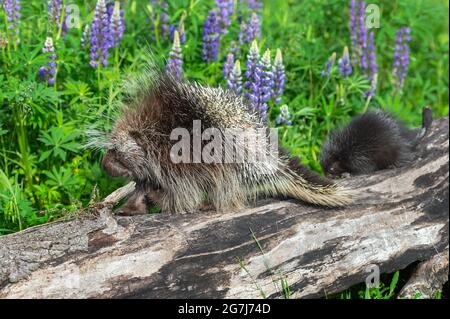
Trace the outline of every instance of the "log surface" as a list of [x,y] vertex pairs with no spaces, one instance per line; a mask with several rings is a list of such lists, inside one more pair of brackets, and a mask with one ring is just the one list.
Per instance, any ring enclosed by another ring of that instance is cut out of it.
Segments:
[[346,181],[349,187],[358,191],[360,197],[354,204],[342,209],[326,209],[291,201],[266,200],[238,213],[221,214],[203,213],[184,215],[159,214],[129,217],[111,216],[112,204],[129,192],[132,184],[90,209],[98,213],[92,216],[35,227],[18,233],[0,237],[0,298],[258,298],[262,297],[275,298],[282,296],[281,281],[287,283],[294,298],[311,298],[324,296],[341,291],[355,284],[365,281],[374,269],[382,273],[389,273],[419,261],[425,261],[448,249],[449,225],[449,179],[448,137],[449,123],[447,117],[435,121],[431,133],[425,137],[417,152],[417,161],[407,167],[382,171],[370,176],[350,177]]

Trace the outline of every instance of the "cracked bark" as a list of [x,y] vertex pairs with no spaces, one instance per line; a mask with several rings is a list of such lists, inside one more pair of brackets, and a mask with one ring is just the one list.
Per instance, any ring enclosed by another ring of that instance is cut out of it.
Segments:
[[[129,185],[110,196],[102,203],[92,206],[93,216],[35,227],[18,233],[0,237],[0,298],[248,298],[266,296],[272,298],[281,297],[281,279],[286,279],[294,298],[314,298],[341,291],[366,279],[368,265],[378,265],[381,274],[404,268],[414,262],[430,260],[432,264],[447,251],[447,262],[441,269],[448,272],[448,227],[449,219],[448,196],[448,117],[435,121],[431,132],[419,147],[416,161],[407,167],[383,171],[372,175],[349,178],[346,183],[361,195],[357,202],[343,209],[326,209],[291,201],[266,200],[258,202],[255,206],[233,214],[202,213],[186,215],[159,214],[129,217],[111,216],[112,205],[132,190],[133,185]],[[421,286],[425,294],[435,290],[433,284],[426,283]]]
[[448,245],[444,251],[435,255],[430,259],[420,263],[416,268],[410,279],[400,291],[398,298],[404,298],[408,299],[417,298],[434,298],[438,292],[440,292],[444,284],[448,281],[449,269],[449,256]]

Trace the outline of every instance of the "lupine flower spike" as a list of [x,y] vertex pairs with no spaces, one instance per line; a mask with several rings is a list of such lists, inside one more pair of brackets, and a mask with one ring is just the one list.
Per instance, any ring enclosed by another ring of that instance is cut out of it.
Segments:
[[[173,33],[171,33],[171,26],[169,26],[168,4],[166,1],[150,0],[150,4],[151,16],[150,20],[151,24],[150,28],[151,30],[151,36],[152,40],[156,40],[156,34],[158,34],[158,39],[165,38],[169,38],[167,37],[171,36],[173,40]],[[180,39],[182,39],[182,35],[180,33]]]
[[291,116],[288,106],[285,104],[280,107],[280,113],[277,117],[275,121],[279,125],[285,124],[289,126],[292,125],[292,121],[290,120]]
[[122,40],[125,28],[124,27],[123,21],[121,15],[120,3],[119,1],[115,1],[114,6],[113,12],[112,12],[110,20],[110,31],[112,43],[112,46],[116,48],[120,46],[120,41]]
[[260,0],[246,0],[247,4],[250,10],[257,11],[262,9],[263,5]]
[[218,7],[219,13],[219,33],[224,34],[228,33],[228,27],[229,27],[231,23],[231,19],[230,18],[233,13],[234,7],[234,0],[216,0],[216,6]]
[[266,113],[268,108],[267,103],[272,97],[274,92],[273,90],[274,86],[274,76],[272,70],[270,50],[268,48],[261,59],[260,64],[261,65],[260,69],[261,73],[260,78],[261,78],[260,93],[260,98],[258,110],[261,118],[266,120],[267,115]]
[[237,60],[229,76],[227,83],[227,87],[238,95],[242,95],[242,77],[240,65],[240,62],[241,61]]
[[62,4],[62,0],[50,0],[46,3],[48,3],[48,18],[51,25],[56,27],[58,30],[61,26],[61,18]]
[[159,23],[160,23],[159,27],[161,36],[168,36],[169,34],[169,19],[168,8],[168,4],[166,1],[162,1],[160,6],[161,10]]
[[234,57],[233,53],[229,53],[227,56],[226,60],[223,67],[223,75],[226,81],[227,79],[228,81],[231,72],[234,66]]
[[13,40],[10,42],[19,43],[20,41],[19,34],[19,30],[20,8],[21,10],[20,0],[4,0],[3,5],[4,10],[6,14],[6,18],[7,28],[9,33],[8,37]]
[[259,49],[256,41],[253,41],[248,57],[246,76],[248,80],[245,85],[249,89],[246,93],[246,97],[251,106],[251,111],[256,113],[261,121],[267,121],[267,110],[268,108],[267,103],[273,94],[273,77],[270,59],[270,52],[268,49],[260,60],[259,58]]
[[261,35],[261,24],[260,19],[254,11],[251,16],[251,18],[248,24],[243,21],[242,23],[241,21],[240,29],[239,40],[241,44],[249,43],[253,41],[254,40],[260,39]]
[[360,65],[361,69],[365,72],[367,72],[368,65],[367,48],[367,29],[365,25],[365,20],[366,18],[365,13],[365,9],[366,5],[364,1],[359,2],[359,27],[358,34],[359,40],[358,38],[359,43],[358,44],[360,55]]
[[285,82],[285,68],[283,64],[282,54],[280,49],[277,49],[275,58],[273,66],[273,76],[274,80],[273,81],[274,85],[273,88],[274,100],[276,104],[277,104],[281,102],[281,96],[282,96],[284,92]]
[[233,54],[236,57],[240,56],[240,48],[237,42],[237,41],[231,41],[229,47],[229,52]]
[[329,58],[324,68],[321,72],[321,75],[324,77],[329,78],[332,70],[332,68],[335,62],[336,58],[336,54],[334,51],[333,53]]
[[359,30],[358,27],[359,19],[356,0],[350,0],[349,13],[350,18],[349,19],[349,25],[351,42],[351,46],[352,58],[351,60],[353,65],[356,66],[359,64],[361,53],[359,48],[358,45],[359,33],[358,35]]
[[175,78],[180,79],[182,76],[183,72],[182,68],[183,62],[183,57],[181,48],[180,44],[180,40],[178,31],[174,31],[174,40],[172,48],[169,54],[168,63],[166,67],[168,72],[174,76]]
[[89,45],[89,41],[91,34],[91,28],[89,24],[87,24],[84,29],[81,40],[81,46],[83,49],[87,47]]
[[396,43],[394,52],[393,75],[394,80],[394,84],[397,90],[401,90],[403,88],[407,73],[410,60],[409,57],[410,49],[408,43],[411,39],[410,33],[411,33],[410,28],[402,28],[397,31],[396,36]]
[[107,10],[105,0],[98,0],[95,11],[94,18],[91,29],[90,46],[90,59],[91,57],[90,65],[95,68],[96,68],[101,64],[105,66],[108,65],[108,61],[109,51],[112,45],[112,41],[109,26],[109,22]]
[[350,75],[352,72],[352,68],[350,62],[348,47],[347,46],[344,48],[343,55],[339,60],[338,63],[338,69],[342,77],[346,77]]
[[219,44],[220,39],[219,28],[219,19],[217,10],[210,10],[205,22],[203,29],[203,33],[202,44],[203,48],[202,57],[204,61],[210,63],[216,61],[218,56]]
[[44,66],[39,69],[39,76],[44,80],[46,80],[49,85],[54,85],[56,82],[57,65],[56,61],[57,57],[55,51],[52,38],[48,37],[45,42],[44,47],[42,50],[43,53],[52,53],[47,57],[49,58],[49,62],[47,62],[47,66],[45,68]]
[[256,41],[253,41],[247,57],[245,76],[247,80],[244,85],[247,90],[249,90],[245,93],[245,97],[249,100],[252,100],[251,95],[255,94],[259,95],[258,91],[259,89],[260,76],[259,67],[259,63],[260,55],[258,45]]
[[368,78],[370,82],[370,88],[368,92],[366,92],[366,96],[369,97],[373,97],[375,93],[377,83],[378,73],[378,69],[377,67],[376,56],[374,38],[374,34],[372,31],[369,36],[368,53],[367,51],[368,57],[369,68],[368,73]]
[[177,27],[173,25],[170,26],[170,36],[173,42],[174,38],[174,32],[177,31],[178,31],[180,39],[180,43],[183,44],[186,42],[186,36],[184,22],[182,18],[178,26],[179,27]]

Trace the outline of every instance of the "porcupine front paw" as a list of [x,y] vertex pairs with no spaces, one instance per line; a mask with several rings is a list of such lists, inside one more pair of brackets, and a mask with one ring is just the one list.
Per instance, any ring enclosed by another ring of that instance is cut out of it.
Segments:
[[118,208],[115,212],[116,214],[124,216],[128,216],[146,214],[148,211],[147,203],[146,201],[145,194],[139,193],[134,193],[122,207]]

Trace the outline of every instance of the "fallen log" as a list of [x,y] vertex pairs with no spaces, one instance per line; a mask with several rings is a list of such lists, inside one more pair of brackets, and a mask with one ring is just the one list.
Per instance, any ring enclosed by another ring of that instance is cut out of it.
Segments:
[[407,167],[382,171],[370,176],[350,177],[345,183],[362,195],[355,203],[343,209],[326,209],[293,201],[263,200],[253,207],[234,214],[203,213],[184,215],[161,214],[127,217],[112,216],[112,205],[133,190],[133,184],[129,185],[108,197],[104,202],[90,207],[91,214],[75,219],[36,227],[0,238],[0,298],[238,298],[281,297],[288,289],[294,298],[307,298],[320,297],[341,291],[355,284],[366,281],[378,273],[389,273],[419,261],[425,261],[448,249],[449,222],[448,139],[449,122],[447,117],[435,121],[431,132],[419,147],[415,163]]
[[436,297],[436,294],[441,292],[443,285],[448,281],[449,269],[449,256],[448,245],[444,251],[421,263],[417,266],[411,277],[399,293],[398,298],[414,299],[416,298],[427,299]]

